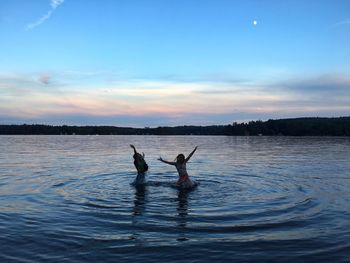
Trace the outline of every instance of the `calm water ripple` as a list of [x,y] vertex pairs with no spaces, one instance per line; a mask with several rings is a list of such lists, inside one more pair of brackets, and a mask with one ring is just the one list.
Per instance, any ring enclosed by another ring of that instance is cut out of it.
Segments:
[[[173,262],[249,261],[272,262],[295,261],[350,262],[350,138],[308,137],[230,137],[186,136],[0,136],[0,262],[124,262],[153,262],[157,260]],[[172,161],[180,151],[187,155],[197,144],[199,148],[188,165],[190,176],[200,185],[192,191],[180,191],[175,186],[177,174],[174,168],[156,160],[161,156]],[[131,143],[145,153],[150,169],[145,186],[131,186],[136,174],[133,165]]]

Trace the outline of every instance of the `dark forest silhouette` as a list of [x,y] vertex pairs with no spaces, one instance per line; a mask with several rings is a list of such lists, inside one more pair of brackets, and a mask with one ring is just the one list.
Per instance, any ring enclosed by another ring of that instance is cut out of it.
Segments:
[[0,134],[35,135],[43,134],[44,135],[96,135],[221,135],[244,136],[251,136],[266,135],[271,136],[275,135],[294,136],[350,136],[350,117],[339,117],[337,118],[305,118],[283,119],[263,121],[251,121],[247,123],[235,123],[227,125],[197,126],[184,126],[168,127],[146,128],[135,128],[107,126],[69,126],[65,125],[61,126],[44,125],[34,124],[30,125],[26,124],[20,125],[0,125]]

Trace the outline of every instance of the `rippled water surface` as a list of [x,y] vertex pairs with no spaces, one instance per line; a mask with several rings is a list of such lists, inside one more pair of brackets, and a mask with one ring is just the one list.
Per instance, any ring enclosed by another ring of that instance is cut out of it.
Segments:
[[[304,137],[224,137],[196,136],[0,136],[0,262],[124,262],[183,262],[256,261],[265,262],[297,261],[349,262],[350,254],[350,138]],[[160,155],[171,162],[180,151],[187,155],[196,145],[200,146],[187,166],[191,178],[201,184],[191,192],[180,191],[173,186],[177,179],[176,169],[156,160]],[[136,176],[130,143],[145,153],[150,168],[146,186],[136,188],[130,184]]]

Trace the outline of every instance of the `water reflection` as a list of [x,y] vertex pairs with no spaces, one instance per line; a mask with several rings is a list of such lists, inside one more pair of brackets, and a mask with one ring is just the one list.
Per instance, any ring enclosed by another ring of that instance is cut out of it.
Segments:
[[139,184],[141,185],[135,185],[134,207],[133,210],[133,216],[141,216],[144,212],[147,199],[147,189],[145,185],[143,184]]
[[179,222],[178,226],[181,227],[186,227],[187,223],[188,207],[188,197],[189,191],[187,190],[178,190],[178,194],[177,199],[178,205],[177,210],[179,218]]
[[[218,261],[252,262],[257,261],[269,262],[281,258],[291,262],[298,261],[347,262],[349,257],[350,237],[349,225],[350,197],[350,138],[241,137],[173,136],[83,136],[0,137],[0,156],[0,233],[1,261],[20,261],[43,262],[47,259],[73,261],[94,261],[117,262],[130,260],[143,262]],[[175,171],[155,160],[160,154],[171,157],[180,151],[188,149],[189,145],[202,145],[199,154],[194,156],[190,173],[202,184],[191,193],[174,188]],[[146,147],[153,171],[146,185],[129,186],[136,174],[130,162],[129,147],[130,142]],[[23,239],[32,240],[23,245]]]
[[[136,227],[141,225],[144,223],[143,216],[146,206],[148,192],[146,186],[143,184],[136,184],[135,186],[134,184],[135,190],[134,199],[134,203],[132,215],[132,225]],[[135,241],[138,246],[143,246],[145,242],[146,242],[144,237],[140,231],[135,228],[132,232],[131,236],[130,238]]]
[[179,229],[179,235],[177,239],[179,241],[185,241],[189,239],[186,236],[186,229],[188,218],[188,196],[190,191],[186,190],[178,190],[177,197],[177,204],[178,220],[177,225]]

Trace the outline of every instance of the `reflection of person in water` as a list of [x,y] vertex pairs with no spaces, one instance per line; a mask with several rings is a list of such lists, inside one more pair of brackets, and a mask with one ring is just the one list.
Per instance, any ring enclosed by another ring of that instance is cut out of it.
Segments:
[[134,156],[133,154],[135,168],[136,168],[138,173],[136,178],[134,182],[136,184],[141,184],[145,183],[145,174],[148,170],[148,166],[144,159],[145,156],[143,152],[142,155],[136,151],[136,149],[134,145],[130,145],[131,149],[132,147],[134,151]]
[[188,214],[188,199],[187,201],[188,194],[189,192],[185,190],[179,190],[178,193],[177,202],[178,200],[178,205],[177,210],[179,218],[179,226],[182,227],[186,227],[187,222],[186,218]]
[[178,216],[178,222],[177,224],[179,232],[179,236],[177,237],[177,241],[185,241],[189,240],[187,236],[187,231],[186,226],[187,226],[188,206],[188,195],[190,191],[189,191],[185,189],[179,189],[178,191],[177,200],[177,204],[178,204],[177,208]]
[[191,188],[195,185],[193,183],[189,178],[189,176],[187,172],[186,165],[186,164],[190,159],[194,153],[197,149],[197,145],[194,150],[189,154],[187,158],[182,154],[179,154],[176,158],[176,162],[171,162],[164,160],[160,157],[158,160],[170,165],[174,165],[176,168],[178,172],[179,176],[179,178],[177,182],[177,186],[181,188]]
[[[144,213],[146,208],[147,198],[147,189],[145,185],[143,184],[136,184],[135,186],[134,205],[132,213],[132,225],[136,226],[144,224],[145,220],[144,217]],[[143,246],[145,242],[145,238],[142,231],[138,231],[135,227],[131,234],[131,239],[135,240],[135,241],[139,246]]]
[[147,190],[145,186],[146,185],[137,185],[135,188],[134,206],[133,213],[134,216],[138,216],[142,215],[143,211],[145,210],[145,206],[147,194]]

